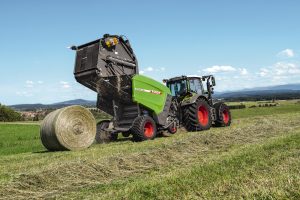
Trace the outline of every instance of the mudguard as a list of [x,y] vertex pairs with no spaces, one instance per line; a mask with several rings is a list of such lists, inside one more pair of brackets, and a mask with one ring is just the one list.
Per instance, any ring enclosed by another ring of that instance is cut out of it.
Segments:
[[206,95],[198,94],[194,94],[192,97],[186,98],[182,101],[181,106],[185,106],[195,103],[198,98],[204,98],[207,102],[208,100],[208,99]]

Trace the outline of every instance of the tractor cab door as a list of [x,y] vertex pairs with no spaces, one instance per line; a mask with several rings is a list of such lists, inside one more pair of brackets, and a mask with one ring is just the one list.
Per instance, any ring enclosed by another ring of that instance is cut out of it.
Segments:
[[183,79],[181,80],[180,80],[169,82],[167,83],[167,87],[170,89],[171,93],[171,95],[175,97],[176,96],[184,96],[186,94],[187,90],[187,81]]
[[202,82],[200,79],[200,78],[197,77],[193,78],[195,77],[189,79],[190,92],[198,94],[204,94],[204,92]]

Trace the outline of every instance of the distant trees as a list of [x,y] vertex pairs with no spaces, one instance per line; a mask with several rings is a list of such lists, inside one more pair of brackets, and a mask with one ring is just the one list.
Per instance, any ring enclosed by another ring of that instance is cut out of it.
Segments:
[[243,92],[238,92],[238,93],[223,97],[225,101],[233,101],[237,102],[246,101],[265,101],[270,100],[268,101],[282,100],[286,100],[299,99],[300,97],[300,90],[297,90],[295,91],[282,92],[278,91],[277,93],[268,93],[268,91],[264,94],[259,93],[255,94]]
[[4,122],[17,121],[21,121],[22,119],[21,114],[6,106],[0,104],[0,121]]

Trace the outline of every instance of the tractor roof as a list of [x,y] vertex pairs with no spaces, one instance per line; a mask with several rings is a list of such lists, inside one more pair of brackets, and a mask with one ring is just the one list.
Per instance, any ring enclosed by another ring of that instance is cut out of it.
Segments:
[[186,75],[188,76],[183,75],[181,76],[179,76],[168,79],[164,79],[164,82],[171,82],[180,80],[190,78],[203,78],[201,76],[193,75]]
[[202,78],[202,76],[194,75],[187,75],[188,78]]

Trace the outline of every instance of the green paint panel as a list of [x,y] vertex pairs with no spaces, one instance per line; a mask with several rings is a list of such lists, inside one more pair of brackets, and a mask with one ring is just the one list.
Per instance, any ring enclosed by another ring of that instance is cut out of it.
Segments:
[[162,112],[166,101],[167,95],[171,93],[168,87],[167,87],[161,83],[148,77],[141,75],[135,75],[132,79],[132,91],[133,101],[134,101],[148,108],[158,114]]

